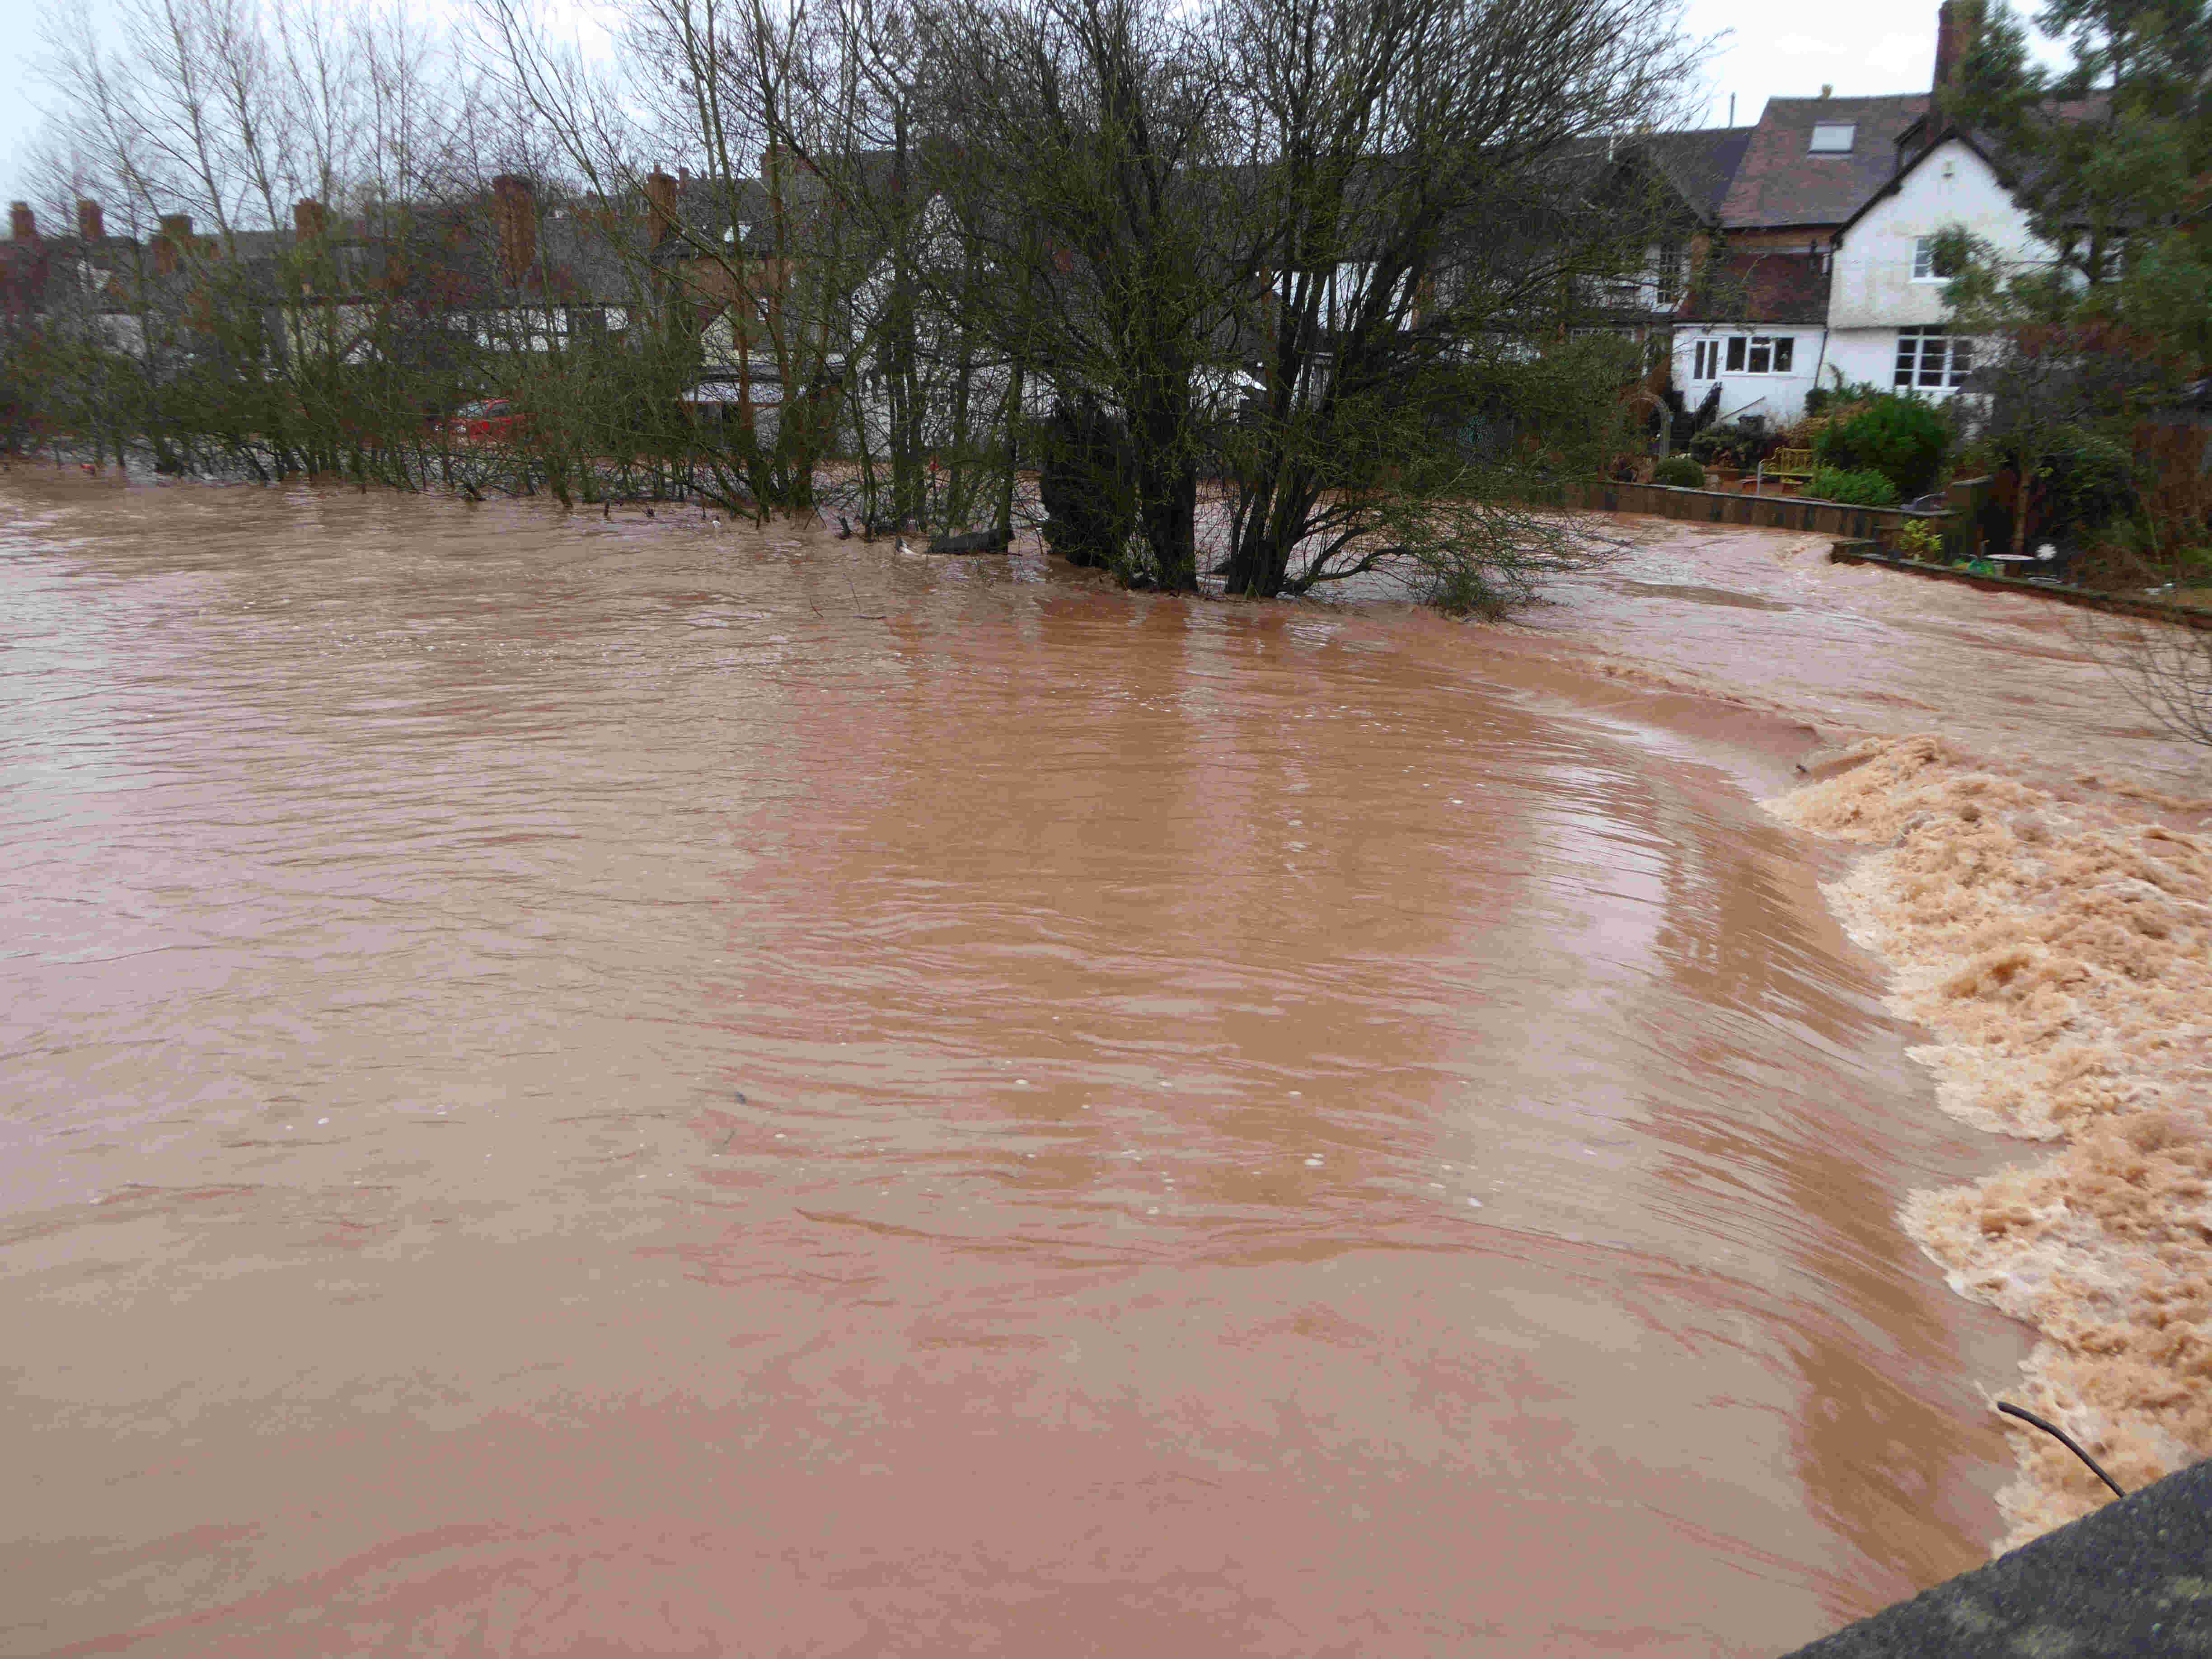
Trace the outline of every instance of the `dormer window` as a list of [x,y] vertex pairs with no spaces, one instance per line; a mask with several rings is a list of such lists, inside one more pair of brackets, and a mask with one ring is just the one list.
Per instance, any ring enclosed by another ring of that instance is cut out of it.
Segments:
[[1856,125],[1853,123],[1818,123],[1813,127],[1808,144],[1808,153],[1815,155],[1848,155],[1854,148]]

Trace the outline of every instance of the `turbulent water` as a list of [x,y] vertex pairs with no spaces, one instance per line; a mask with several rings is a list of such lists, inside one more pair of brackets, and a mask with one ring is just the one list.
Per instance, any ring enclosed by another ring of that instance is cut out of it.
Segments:
[[[18,1654],[1772,1653],[1984,1558],[2012,1458],[1983,1401],[2027,1352],[2019,1326],[1954,1293],[1894,1216],[1912,1194],[1986,1176],[1992,1139],[1943,1113],[1878,961],[1848,939],[1818,887],[1842,862],[1760,808],[1810,734],[1766,710],[1614,692],[1542,649],[1403,614],[1127,597],[1027,556],[936,562],[797,530],[331,493],[113,485],[0,477],[0,1650]],[[1589,589],[1571,629],[1645,603],[1715,611],[1790,649],[1789,602],[1711,603],[1650,568]]]
[[[2039,1338],[2022,1376],[1994,1372],[1985,1382],[2055,1417],[2130,1490],[2212,1454],[2212,756],[2149,723],[2108,672],[2115,641],[2094,617],[2055,604],[1826,563],[1820,538],[1644,524],[1627,572],[1577,586],[1531,636],[1572,642],[1571,662],[1623,684],[1693,694],[1696,708],[1779,710],[1817,719],[1831,743],[1807,785],[1770,804],[1783,819],[1871,851],[1826,893],[1852,933],[1893,969],[1887,1006],[1921,1026],[1942,1109],[1980,1131],[2056,1146],[1970,1184],[1914,1192],[1899,1219],[1960,1292],[2019,1317]],[[2051,1439],[2013,1424],[2019,1476],[1999,1494],[2012,1546],[2110,1500],[2098,1478]],[[1771,612],[1753,627],[1719,603]]]

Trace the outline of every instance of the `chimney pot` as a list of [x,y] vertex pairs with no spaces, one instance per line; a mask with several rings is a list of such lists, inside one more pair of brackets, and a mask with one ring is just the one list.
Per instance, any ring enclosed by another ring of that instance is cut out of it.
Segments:
[[103,209],[95,199],[81,198],[76,204],[79,237],[88,243],[106,240]]
[[37,234],[34,213],[27,203],[18,201],[11,204],[9,211],[11,239],[21,243],[36,240]]

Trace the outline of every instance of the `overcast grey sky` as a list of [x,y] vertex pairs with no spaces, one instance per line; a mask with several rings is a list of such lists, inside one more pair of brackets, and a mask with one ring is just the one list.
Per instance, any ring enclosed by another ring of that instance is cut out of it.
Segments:
[[[1729,35],[1705,58],[1703,125],[1725,123],[1733,94],[1739,124],[1753,123],[1766,97],[1814,95],[1829,83],[1838,96],[1923,90],[1931,81],[1936,0],[1859,0],[1847,6],[1784,7],[1767,0],[1689,0],[1686,24],[1695,36]],[[22,195],[26,181],[23,153],[38,124],[40,92],[34,73],[45,19],[55,14],[51,0],[0,0],[0,198]]]

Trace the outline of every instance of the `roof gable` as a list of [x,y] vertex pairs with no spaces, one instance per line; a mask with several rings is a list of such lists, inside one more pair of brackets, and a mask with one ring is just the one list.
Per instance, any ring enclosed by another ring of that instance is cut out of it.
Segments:
[[1971,131],[1956,125],[1935,128],[1935,140],[1923,143],[1906,155],[1888,179],[1864,200],[1834,232],[1834,240],[1839,240],[1882,202],[1899,193],[1921,167],[1937,156],[1951,143],[1955,142],[1987,166],[1998,185],[2010,192],[2014,181],[1990,149]]

